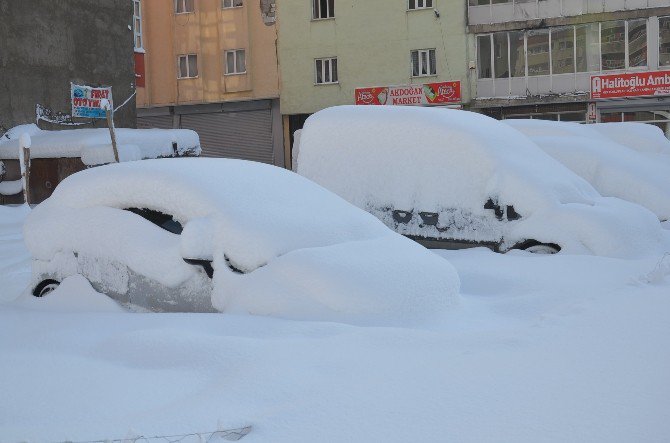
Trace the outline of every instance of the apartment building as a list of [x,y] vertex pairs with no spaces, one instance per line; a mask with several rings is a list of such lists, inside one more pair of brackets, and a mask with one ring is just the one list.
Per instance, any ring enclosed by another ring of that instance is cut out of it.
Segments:
[[468,0],[468,29],[475,46],[475,57],[469,62],[477,68],[472,108],[499,118],[537,118],[566,121],[589,122],[637,121],[655,124],[670,134],[670,0]]
[[283,0],[278,2],[279,58],[281,77],[281,111],[284,116],[285,138],[287,142],[287,159],[290,155],[288,142],[294,131],[301,128],[307,116],[321,109],[336,105],[408,105],[461,107],[469,102],[468,54],[475,49],[467,45],[465,22],[467,4],[463,1],[440,0]]
[[203,156],[240,158],[284,166],[282,121],[279,109],[279,83],[276,48],[275,2],[267,0],[133,0],[134,16],[135,57],[138,111],[137,125],[141,128],[186,128],[198,131],[203,149]]

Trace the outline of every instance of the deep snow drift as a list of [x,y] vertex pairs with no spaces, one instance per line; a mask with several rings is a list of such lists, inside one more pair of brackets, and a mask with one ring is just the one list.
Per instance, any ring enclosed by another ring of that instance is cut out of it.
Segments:
[[[95,288],[123,302],[157,310],[180,311],[218,311],[276,316],[285,318],[335,321],[371,325],[410,325],[440,314],[458,301],[459,278],[452,267],[417,244],[390,231],[377,219],[295,173],[272,166],[237,159],[155,159],[109,165],[82,171],[63,180],[50,198],[34,209],[24,228],[26,243],[33,257],[33,286],[45,279],[61,279],[79,273],[90,279]],[[147,208],[171,215],[184,227],[180,235],[163,230],[126,208]],[[200,268],[186,263],[183,258],[213,261],[214,272],[211,281]]]
[[[538,256],[522,252],[496,254],[484,249],[442,252],[457,269],[462,279],[462,302],[439,322],[415,329],[358,327],[334,323],[279,320],[265,317],[212,314],[154,314],[107,312],[96,302],[103,300],[79,280],[39,309],[13,301],[29,282],[29,262],[21,241],[21,224],[26,208],[0,208],[0,309],[0,441],[79,441],[183,434],[253,426],[243,442],[347,441],[360,442],[454,441],[463,442],[665,442],[670,432],[670,274],[670,257],[635,260],[570,255]],[[90,297],[87,313],[69,301],[86,296]],[[182,441],[200,441],[194,435]]]
[[[532,141],[511,127],[481,114],[457,110],[410,107],[390,107],[340,106],[318,112],[308,118],[300,135],[300,148],[297,171],[359,207],[368,210],[401,234],[441,239],[450,238],[472,241],[501,242],[503,251],[529,239],[560,245],[564,252],[619,257],[626,257],[662,252],[668,244],[656,217],[646,209],[622,200],[602,197],[591,185],[538,148]],[[497,220],[484,204],[490,199],[501,208],[512,206],[522,219]],[[409,223],[397,223],[391,216],[391,209],[405,211],[414,215]],[[420,212],[438,214],[440,220],[436,226],[426,226],[419,217]]]
[[504,122],[525,134],[543,150],[593,185],[602,195],[616,197],[642,205],[652,211],[662,220],[670,220],[670,156],[670,142],[663,135],[659,128],[651,125],[631,123],[581,125],[574,123],[537,120],[512,119]]

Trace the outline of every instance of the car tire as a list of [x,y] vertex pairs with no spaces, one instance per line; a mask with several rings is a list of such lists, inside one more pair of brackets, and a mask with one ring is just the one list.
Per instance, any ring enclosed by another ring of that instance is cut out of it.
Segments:
[[542,243],[536,240],[527,240],[514,246],[512,249],[517,249],[524,250],[531,253],[538,254],[548,255],[555,254],[561,251],[561,247],[559,245],[551,243]]
[[33,296],[38,297],[43,297],[47,295],[57,288],[61,284],[57,280],[51,279],[46,279],[41,282],[34,288],[32,292]]

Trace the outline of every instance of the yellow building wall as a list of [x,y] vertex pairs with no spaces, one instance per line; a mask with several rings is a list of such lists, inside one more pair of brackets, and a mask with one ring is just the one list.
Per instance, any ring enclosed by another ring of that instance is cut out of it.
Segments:
[[[137,99],[138,107],[152,107],[185,104],[210,103],[256,99],[277,98],[279,94],[278,71],[276,53],[276,25],[266,25],[263,21],[258,0],[246,0],[241,8],[223,9],[221,0],[196,0],[194,13],[174,14],[174,0],[144,0],[142,4],[143,42],[145,51],[145,88],[138,87]],[[225,75],[224,50],[246,49],[246,74]],[[187,54],[198,54],[198,78],[177,79],[177,56]]]
[[[354,103],[356,87],[396,85],[461,80],[463,103],[469,102],[469,59],[474,54],[466,36],[466,0],[433,0],[434,6],[440,13],[438,18],[433,9],[407,11],[407,0],[335,0],[335,19],[312,20],[311,0],[283,0],[277,2],[278,14],[280,75],[282,82],[280,104],[282,114],[312,113],[329,106]],[[417,49],[436,49],[437,76],[415,78],[411,77],[410,51]],[[338,57],[338,85],[315,85],[314,58]]]

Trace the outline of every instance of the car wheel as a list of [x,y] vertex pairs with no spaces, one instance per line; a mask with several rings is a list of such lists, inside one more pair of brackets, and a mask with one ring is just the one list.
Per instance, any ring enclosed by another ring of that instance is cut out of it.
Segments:
[[60,282],[52,279],[46,279],[39,283],[34,289],[32,293],[34,297],[43,297],[50,293],[54,290],[59,286]]
[[524,249],[528,252],[538,254],[555,254],[561,251],[554,246],[547,244],[538,244]]
[[514,246],[512,249],[517,249],[524,250],[531,253],[538,254],[555,254],[561,251],[561,247],[559,245],[551,243],[542,243],[536,240],[527,240]]

